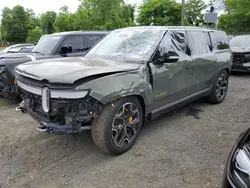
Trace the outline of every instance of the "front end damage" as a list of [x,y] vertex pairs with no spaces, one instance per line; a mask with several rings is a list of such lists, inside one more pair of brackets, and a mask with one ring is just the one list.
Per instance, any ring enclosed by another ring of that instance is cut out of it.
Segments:
[[102,104],[98,101],[90,96],[88,91],[79,92],[78,94],[72,90],[67,90],[63,88],[57,88],[55,89],[47,87],[42,88],[30,86],[17,80],[22,100],[23,98],[23,105],[21,108],[28,112],[41,126],[37,129],[43,132],[48,132],[56,134],[72,134],[81,132],[81,131],[90,129],[90,125],[93,118],[100,112],[102,108]]
[[250,72],[250,52],[239,53],[235,53],[234,51],[233,55],[232,70],[232,71],[243,72]]

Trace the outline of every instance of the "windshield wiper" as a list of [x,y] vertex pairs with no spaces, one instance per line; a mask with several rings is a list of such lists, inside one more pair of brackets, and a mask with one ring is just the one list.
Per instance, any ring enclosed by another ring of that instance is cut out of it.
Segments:
[[37,53],[44,56],[44,54],[40,52],[36,51],[32,51],[31,53]]

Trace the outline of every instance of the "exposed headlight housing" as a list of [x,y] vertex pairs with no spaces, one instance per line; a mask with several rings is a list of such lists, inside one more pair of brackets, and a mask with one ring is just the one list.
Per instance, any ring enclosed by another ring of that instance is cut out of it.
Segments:
[[2,67],[0,67],[0,74],[2,74],[5,70],[6,67],[4,66]]

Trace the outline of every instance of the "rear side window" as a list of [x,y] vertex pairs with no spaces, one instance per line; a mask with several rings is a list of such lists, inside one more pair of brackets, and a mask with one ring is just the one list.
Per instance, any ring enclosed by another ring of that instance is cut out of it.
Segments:
[[207,42],[205,34],[203,31],[188,31],[188,41],[190,50],[192,55],[199,55],[207,53],[210,51],[209,46],[208,47]]
[[72,50],[73,54],[75,52],[79,52],[84,51],[85,48],[84,43],[84,39],[82,35],[69,35],[69,37],[68,35],[62,43],[61,46],[62,47],[66,45],[68,45],[72,46]]
[[90,48],[91,47],[103,37],[103,35],[86,35],[84,36],[86,44],[86,48]]
[[211,37],[213,44],[214,48],[218,50],[222,50],[230,48],[229,47],[229,45],[228,38],[225,32],[221,31],[214,31],[216,32],[211,32]]

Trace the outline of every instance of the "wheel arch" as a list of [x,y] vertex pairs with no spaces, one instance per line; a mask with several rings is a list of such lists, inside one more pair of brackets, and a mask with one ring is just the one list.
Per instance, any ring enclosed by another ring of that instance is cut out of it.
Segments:
[[129,93],[127,94],[126,94],[119,96],[114,97],[112,100],[105,101],[104,104],[105,105],[109,103],[111,103],[117,100],[128,97],[136,97],[139,101],[141,105],[143,111],[144,117],[147,116],[148,112],[149,114],[148,109],[148,105],[146,104],[148,104],[147,100],[143,94],[141,93]]

